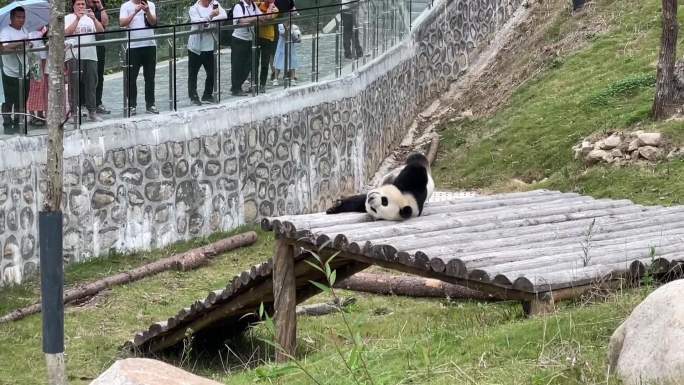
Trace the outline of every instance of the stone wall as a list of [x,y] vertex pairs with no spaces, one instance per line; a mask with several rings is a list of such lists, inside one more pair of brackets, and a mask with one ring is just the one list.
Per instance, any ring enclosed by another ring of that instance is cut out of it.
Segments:
[[[98,127],[65,133],[64,257],[67,264],[104,254],[111,250],[128,251],[152,248],[238,226],[265,216],[323,211],[338,195],[359,190],[394,146],[398,144],[416,113],[466,70],[477,48],[484,45],[512,14],[521,0],[435,1],[435,6],[415,23],[412,33],[400,44],[351,75],[339,79],[222,105],[200,107],[169,114],[108,122]],[[45,189],[46,137],[19,137],[0,142],[0,249],[3,253],[0,265],[0,283],[18,282],[38,269],[37,218]]]

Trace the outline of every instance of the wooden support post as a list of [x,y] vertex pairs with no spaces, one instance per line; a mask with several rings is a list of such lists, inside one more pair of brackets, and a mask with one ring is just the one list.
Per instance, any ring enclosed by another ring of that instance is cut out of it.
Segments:
[[276,362],[288,361],[288,356],[295,355],[296,343],[296,279],[294,269],[294,246],[285,242],[283,239],[278,239],[276,243],[273,272],[274,315],[276,330],[276,341],[284,351],[276,351]]
[[551,292],[546,292],[544,293],[538,293],[534,298],[527,301],[522,302],[523,309],[525,313],[528,317],[539,315],[543,315],[553,313],[555,310],[554,302],[554,298]]

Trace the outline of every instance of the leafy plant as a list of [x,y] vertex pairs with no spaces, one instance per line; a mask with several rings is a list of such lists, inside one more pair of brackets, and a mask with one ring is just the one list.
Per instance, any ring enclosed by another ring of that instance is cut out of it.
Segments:
[[645,73],[641,74],[631,75],[623,79],[611,84],[606,88],[595,93],[589,96],[588,103],[591,107],[599,107],[608,105],[611,99],[628,94],[640,88],[653,87],[656,81],[656,77],[655,73]]
[[[342,350],[341,346],[336,341],[334,347],[343,364],[357,385],[366,384],[374,385],[373,378],[370,374],[364,355],[364,345],[362,341],[361,334],[353,329],[349,320],[344,311],[340,309],[342,320],[353,346],[346,355]],[[265,325],[269,335],[270,339],[264,341],[292,361],[294,365],[289,366],[287,370],[280,369],[256,373],[262,378],[277,377],[289,372],[293,368],[299,369],[316,384],[322,384],[319,380],[315,378],[311,372],[306,369],[302,362],[288,352],[277,342],[275,333],[276,327],[274,321],[267,313],[262,302],[259,308],[258,315]],[[308,251],[316,261],[304,261],[325,276],[325,283],[309,280],[309,282],[325,293],[329,294],[337,305],[344,303],[333,288],[336,281],[337,273],[331,267],[331,263],[339,252],[324,260],[316,253]]]

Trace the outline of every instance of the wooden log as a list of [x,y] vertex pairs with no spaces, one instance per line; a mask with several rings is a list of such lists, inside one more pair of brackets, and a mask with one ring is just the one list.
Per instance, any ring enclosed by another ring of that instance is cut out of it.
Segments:
[[590,248],[586,256],[583,250],[578,250],[573,253],[566,253],[527,260],[488,266],[472,270],[469,274],[473,274],[479,271],[492,276],[500,274],[514,279],[519,275],[525,275],[575,269],[597,264],[608,264],[641,259],[651,257],[651,252],[656,251],[654,256],[667,261],[667,267],[663,267],[664,271],[668,269],[670,260],[682,257],[682,244],[680,239],[672,239],[672,243],[652,247],[652,241],[631,242],[606,248]]
[[276,361],[281,362],[286,361],[295,354],[296,344],[296,281],[294,271],[294,247],[283,240],[277,240],[274,259],[273,279],[274,317],[276,328],[276,339],[280,348],[276,352]]
[[[531,206],[556,207],[563,205],[578,204],[583,203],[587,205],[596,204],[594,199],[586,197],[562,197],[551,195],[539,196],[535,201],[520,198],[514,202],[493,200],[473,203],[458,202],[453,204],[447,205],[442,202],[430,205],[426,205],[421,216],[402,222],[388,222],[395,224],[414,224],[433,221],[437,218],[469,218],[476,214],[481,216],[515,210],[521,210]],[[372,221],[367,218],[344,224],[323,220],[311,221],[299,221],[295,219],[291,221],[297,228],[310,229],[315,232],[328,234],[341,233],[355,235],[355,231],[365,234],[363,230],[367,230],[387,227],[388,221]],[[617,203],[613,202],[608,205],[615,206],[625,206],[627,201]]]
[[[520,206],[545,203],[553,201],[557,205],[574,201],[583,201],[589,203],[597,201],[593,198],[574,194],[558,194],[535,195],[533,198],[527,197],[516,198],[511,200],[499,199],[482,200],[477,202],[470,202],[459,200],[448,202],[437,202],[426,206],[421,217],[415,218],[411,221],[416,221],[431,215],[447,212],[452,213],[477,211],[491,209],[503,209]],[[329,215],[325,217],[303,218],[295,216],[274,220],[277,224],[281,222],[297,229],[314,229],[318,232],[325,233],[333,231],[329,228],[338,228],[342,230],[356,229],[360,226],[381,227],[385,225],[387,221],[373,221],[366,213],[352,215],[346,213],[342,214]],[[341,215],[344,218],[336,218]]]
[[296,313],[297,316],[320,316],[329,314],[337,312],[350,305],[356,302],[356,299],[352,297],[348,297],[340,300],[331,302],[297,306]]
[[431,140],[429,149],[426,155],[429,164],[432,165],[436,159],[439,145],[439,135],[436,133],[434,133]]
[[[661,212],[645,214],[632,207],[626,207],[624,211],[593,210],[577,212],[582,215],[571,216],[564,214],[555,214],[537,217],[532,214],[528,218],[501,222],[492,221],[487,223],[471,226],[461,219],[453,218],[428,223],[412,224],[408,223],[389,227],[395,234],[389,237],[376,236],[371,241],[376,244],[388,243],[393,245],[396,240],[406,240],[412,238],[424,239],[428,237],[450,234],[458,235],[465,238],[490,239],[498,239],[505,235],[517,236],[523,234],[538,232],[541,227],[552,231],[560,231],[566,229],[582,227],[586,230],[593,220],[597,223],[595,227],[605,227],[626,224],[636,226],[643,226],[667,223],[682,216],[684,208],[675,212]],[[602,218],[596,214],[610,215],[610,217]],[[355,242],[364,237],[354,237]]]
[[[474,267],[485,266],[490,260],[494,260],[498,263],[509,262],[529,258],[530,250],[557,247],[562,253],[567,245],[578,246],[586,237],[586,229],[576,229],[558,233],[552,231],[542,232],[537,234],[480,241],[477,237],[469,241],[454,237],[444,240],[434,240],[440,242],[440,246],[433,246],[422,248],[413,248],[409,245],[396,245],[408,252],[421,251],[431,257],[440,257],[447,256],[452,258],[456,257],[462,260],[470,268]],[[642,237],[657,236],[661,233],[665,235],[681,233],[684,228],[684,217],[669,223],[656,223],[643,227],[639,226],[639,222],[631,221],[602,230],[596,230],[591,237],[593,246],[609,245],[624,241],[626,237]]]
[[372,223],[363,223],[355,224],[351,227],[314,228],[310,231],[316,234],[326,233],[333,237],[337,234],[342,233],[351,241],[355,241],[382,238],[382,234],[386,232],[388,228],[396,226],[401,229],[410,226],[419,228],[423,225],[430,226],[434,224],[439,228],[446,229],[437,223],[452,220],[452,225],[446,228],[475,226],[495,222],[501,222],[526,219],[530,217],[558,215],[569,215],[589,210],[610,209],[625,206],[624,202],[577,202],[565,202],[545,203],[538,205],[528,205],[512,207],[502,207],[465,213],[461,212],[443,212],[425,215],[402,222],[377,221]]
[[408,296],[411,297],[431,297],[440,298],[463,299],[492,300],[497,299],[494,295],[485,293],[458,285],[452,284],[435,279],[412,276],[403,276],[367,273],[358,273],[337,283],[335,287],[343,289],[376,294]]
[[[257,238],[256,232],[251,231],[217,241],[205,246],[155,261],[122,273],[100,279],[65,291],[64,300],[65,304],[94,295],[105,289],[139,280],[158,273],[172,269],[187,269],[196,267],[207,263],[209,258],[232,249],[253,244]],[[40,302],[27,307],[15,310],[0,318],[0,324],[21,319],[27,316],[41,311]]]

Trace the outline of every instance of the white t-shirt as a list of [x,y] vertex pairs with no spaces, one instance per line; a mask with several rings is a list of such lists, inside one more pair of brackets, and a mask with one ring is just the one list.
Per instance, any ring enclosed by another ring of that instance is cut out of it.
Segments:
[[[24,75],[29,71],[24,65],[24,55],[20,48],[18,51],[2,55],[3,71],[5,75],[15,78],[21,78],[21,67],[24,66]],[[5,26],[0,33],[0,40],[4,42],[6,41],[23,40],[28,38],[28,32],[23,27],[19,30],[16,29],[10,26]]]
[[[201,33],[190,35],[188,42],[188,49],[194,53],[199,54],[203,51],[214,51],[214,38],[212,33],[216,30],[216,25],[219,23],[210,23],[207,29],[203,24],[193,24],[190,30],[206,29],[206,31]],[[197,1],[194,5],[190,7],[189,12],[190,19],[192,23],[215,21],[228,18],[226,12],[219,4],[219,13],[215,18],[210,19],[210,15],[213,11],[213,2],[210,2],[208,7],[202,6],[201,2]]]
[[[233,19],[234,25],[238,25],[239,20],[238,18],[245,16],[249,17],[252,16],[261,15],[262,13],[255,3],[250,4],[246,1],[242,0],[240,2],[235,4],[233,10]],[[252,40],[254,33],[254,26],[244,27],[235,29],[232,36],[239,39],[248,41]]]
[[[127,28],[131,29],[144,28],[148,28],[145,24],[145,14],[142,10],[137,13],[131,21]],[[127,18],[131,15],[135,14],[137,5],[130,0],[129,1],[121,5],[119,18]],[[144,30],[131,31],[130,34],[131,39],[150,37],[154,37],[154,29],[146,29]],[[136,48],[152,46],[156,46],[156,41],[152,38],[151,40],[133,41],[130,44],[130,48]],[[147,2],[150,14],[156,17],[155,6],[153,2],[149,1]]]
[[[94,21],[89,17],[84,15],[79,19],[77,27],[72,36],[69,36],[65,41],[66,45],[70,43],[71,47],[66,49],[65,56],[65,61],[72,59],[78,59],[80,54],[80,59],[97,61],[97,56],[96,47],[94,46],[81,47],[79,51],[79,39],[81,44],[92,43],[96,41],[95,35],[91,35],[93,33],[97,32]],[[66,28],[76,21],[76,14],[72,13],[65,16],[64,23]],[[91,34],[79,37],[75,36],[81,34]]]

